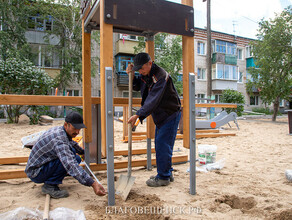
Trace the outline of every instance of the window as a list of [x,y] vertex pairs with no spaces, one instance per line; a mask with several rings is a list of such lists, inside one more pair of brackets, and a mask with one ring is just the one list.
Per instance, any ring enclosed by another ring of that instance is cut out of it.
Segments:
[[243,73],[242,72],[238,72],[238,82],[241,83],[243,82]]
[[60,66],[60,58],[57,50],[55,49],[57,48],[49,47],[46,45],[31,44],[31,50],[33,54],[33,63],[37,66],[46,67],[50,67],[59,68]]
[[246,58],[252,57],[253,55],[251,51],[251,46],[247,46],[246,49]]
[[198,98],[197,103],[205,103],[208,101],[206,100],[199,100],[201,99],[205,99],[205,94],[198,94],[197,97]]
[[284,107],[285,101],[284,99],[280,99],[279,103],[279,107]]
[[221,103],[222,99],[222,95],[220,94],[216,94],[215,97],[215,103]]
[[219,79],[223,79],[223,77],[224,65],[222,64],[216,64],[216,77],[214,78]]
[[243,58],[243,56],[242,51],[243,53],[242,49],[237,49],[237,58],[238,60],[242,60]]
[[205,49],[205,43],[199,42],[197,44],[197,53],[200,55],[205,55],[206,54]]
[[134,40],[134,41],[138,40],[138,37],[133,35],[121,34],[120,35],[120,39],[127,40]]
[[29,16],[27,20],[27,23],[28,29],[42,31],[52,31],[53,29],[53,20],[52,16],[49,16],[46,18],[43,17],[38,14],[39,15],[33,16]]
[[68,90],[67,88],[67,96],[79,96],[79,90]]
[[198,73],[197,78],[200,79],[206,79],[206,69],[204,68],[198,68],[198,70],[197,75]]
[[259,96],[251,96],[250,99],[250,105],[259,105]]
[[128,65],[128,64],[133,63],[133,57],[131,56],[117,56],[116,59],[117,61],[116,66],[117,72],[122,72],[126,73],[126,69]]
[[223,41],[219,40],[215,40],[215,52],[220,53],[228,54],[232,55],[236,55],[236,51],[237,45],[233,43]]
[[237,80],[238,78],[238,67],[236,66],[230,65],[226,65],[217,63],[216,65],[215,74],[215,79],[222,79],[233,80]]

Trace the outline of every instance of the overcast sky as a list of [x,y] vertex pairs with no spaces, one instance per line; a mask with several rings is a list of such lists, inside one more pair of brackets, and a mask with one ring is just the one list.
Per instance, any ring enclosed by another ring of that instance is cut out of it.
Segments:
[[[289,5],[292,5],[292,0],[211,0],[211,28],[213,31],[217,31],[225,33],[233,34],[244,37],[256,39],[256,35],[258,26],[258,22],[263,18],[266,20],[270,18],[273,18],[275,13],[279,13],[285,8]],[[193,6],[195,10],[195,27],[204,28],[206,27],[206,12],[207,8],[206,3],[201,0],[193,0]],[[181,3],[181,0],[167,0],[178,3]]]

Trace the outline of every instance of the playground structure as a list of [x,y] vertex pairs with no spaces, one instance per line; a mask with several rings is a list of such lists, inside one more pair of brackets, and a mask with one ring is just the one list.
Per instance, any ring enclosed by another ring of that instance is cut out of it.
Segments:
[[[127,161],[114,162],[114,156],[123,155],[127,155],[127,151],[114,151],[113,120],[113,106],[123,106],[125,109],[128,104],[128,100],[124,98],[113,98],[113,76],[112,68],[113,64],[113,32],[144,36],[146,37],[146,51],[154,61],[154,35],[159,32],[165,32],[175,34],[182,35],[183,59],[183,92],[184,96],[183,103],[184,125],[183,129],[184,133],[183,138],[185,147],[190,149],[190,194],[194,195],[196,193],[195,170],[195,129],[195,111],[194,96],[195,92],[194,59],[194,12],[192,0],[182,0],[182,4],[178,4],[161,0],[152,1],[150,0],[141,0],[137,1],[131,0],[105,0],[95,1],[91,6],[91,1],[83,1],[82,16],[82,82],[83,88],[82,97],[31,96],[17,95],[0,95],[0,104],[5,105],[32,105],[83,106],[83,114],[84,122],[87,127],[84,131],[83,138],[85,150],[85,163],[90,165],[91,170],[96,171],[103,170],[107,170],[108,206],[115,206],[114,169],[127,168]],[[91,30],[100,29],[100,75],[101,97],[91,97],[91,47],[90,43],[91,37]],[[133,150],[133,154],[147,153],[147,160],[142,159],[132,161],[132,166],[146,166],[149,170],[155,163],[155,159],[151,159],[151,154],[153,150],[151,147],[151,141],[154,137],[154,124],[152,118],[148,116],[146,133],[147,141],[147,150]],[[22,178],[26,177],[24,170],[11,170],[7,171],[0,171],[0,179]],[[22,163],[27,161],[27,157],[17,157],[13,158],[0,158],[0,164]],[[183,156],[173,156],[173,163],[180,162],[186,162],[188,159],[187,154]],[[140,106],[140,99],[133,99],[133,105]],[[101,163],[101,159],[106,157],[107,163]]]

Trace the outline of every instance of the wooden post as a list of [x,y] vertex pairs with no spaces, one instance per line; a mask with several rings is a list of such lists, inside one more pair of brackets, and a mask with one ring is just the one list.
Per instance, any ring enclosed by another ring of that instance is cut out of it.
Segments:
[[106,96],[105,91],[105,67],[113,67],[113,25],[111,24],[106,24],[105,21],[105,16],[104,12],[105,4],[105,0],[100,0],[100,78],[101,100],[101,130],[102,144],[101,142],[102,150],[102,156],[106,156],[106,125],[105,98]]
[[88,8],[82,20],[82,90],[82,94],[83,116],[84,122],[87,128],[85,129],[83,134],[85,143],[90,143],[92,140],[92,126],[91,119],[92,115],[91,110],[91,35],[90,33],[86,33],[84,26],[85,19],[88,13],[90,8]]
[[[153,139],[155,136],[155,127],[153,119],[151,115],[147,117],[147,138],[149,138]],[[154,37],[148,37],[146,43],[146,51],[150,56],[153,62],[155,60],[154,47]]]
[[[190,139],[189,134],[189,85],[188,74],[190,73],[194,73],[194,37],[184,36],[182,36],[183,61],[183,114],[183,132],[184,136],[183,145],[184,147],[189,148],[190,143],[189,140]],[[185,5],[192,6],[193,8],[193,0],[182,0],[181,3]]]

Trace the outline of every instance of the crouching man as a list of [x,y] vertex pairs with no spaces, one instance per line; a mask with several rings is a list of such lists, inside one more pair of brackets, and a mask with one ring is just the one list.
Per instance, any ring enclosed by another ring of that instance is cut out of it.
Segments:
[[105,190],[102,185],[99,184],[91,178],[89,174],[80,166],[81,158],[76,154],[84,155],[84,151],[75,141],[71,140],[78,135],[81,129],[86,127],[83,123],[83,118],[78,112],[70,112],[65,119],[64,125],[51,128],[43,134],[40,137],[33,147],[29,157],[25,171],[28,177],[35,183],[45,183],[42,187],[42,192],[49,195],[54,198],[62,198],[70,196],[67,190],[62,190],[57,186],[61,184],[64,178],[67,174],[75,178],[82,184],[86,186],[91,186],[96,195],[103,196],[106,194]]

